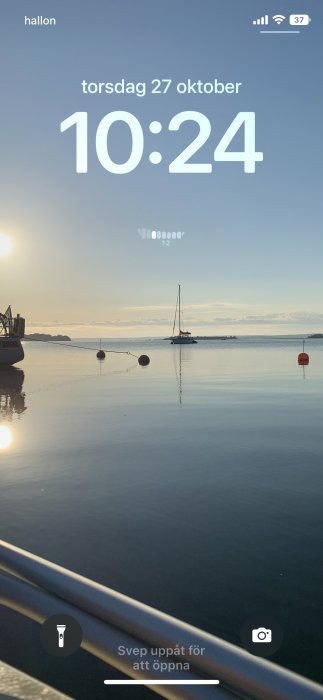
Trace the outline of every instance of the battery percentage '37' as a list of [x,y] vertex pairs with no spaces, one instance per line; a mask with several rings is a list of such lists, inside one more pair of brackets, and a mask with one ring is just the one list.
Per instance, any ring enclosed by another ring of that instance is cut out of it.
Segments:
[[302,25],[304,26],[309,24],[311,20],[310,16],[307,14],[291,14],[289,17],[289,21],[290,25]]

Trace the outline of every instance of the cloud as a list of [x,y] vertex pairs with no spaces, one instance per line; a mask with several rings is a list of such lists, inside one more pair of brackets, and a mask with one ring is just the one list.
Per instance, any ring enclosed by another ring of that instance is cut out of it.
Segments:
[[231,316],[219,316],[212,319],[214,323],[219,324],[223,323],[252,325],[254,324],[259,325],[272,324],[292,324],[323,323],[323,313],[318,313],[299,311],[284,313],[275,313],[260,315],[262,314],[254,315],[248,315],[243,317]]
[[[285,312],[279,312],[248,314],[241,313],[242,305],[239,313],[235,307],[233,315],[226,313],[214,315],[210,313],[188,314],[186,312],[182,323],[192,329],[207,327],[216,329],[216,326],[287,326],[323,326],[323,312],[315,312],[303,310],[297,310]],[[35,321],[28,322],[28,327],[39,328],[80,328],[127,328],[162,327],[171,329],[173,322],[173,314],[169,315],[129,318],[118,318],[102,320],[70,321],[63,321],[55,320],[42,323]],[[213,305],[202,305],[204,309]]]
[[122,327],[145,326],[154,326],[158,325],[163,326],[170,324],[170,318],[165,318],[132,319],[116,320],[96,321],[79,322],[77,321],[66,321],[62,322],[58,321],[49,321],[45,323],[40,323],[36,321],[29,321],[27,326],[43,328],[62,327]]
[[[246,308],[248,305],[237,302],[230,302],[218,301],[214,302],[195,304],[189,304],[185,303],[185,309],[186,313],[192,310],[211,311],[215,311],[220,308]],[[127,306],[123,308],[127,311],[145,312],[152,311],[156,311],[160,312],[168,310],[173,314],[175,309],[175,303],[171,304],[148,305],[142,306]]]

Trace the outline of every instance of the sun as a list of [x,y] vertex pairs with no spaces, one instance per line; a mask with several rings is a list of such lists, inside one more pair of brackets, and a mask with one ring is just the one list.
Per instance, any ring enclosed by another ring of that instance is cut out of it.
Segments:
[[12,252],[12,248],[13,248],[11,239],[7,235],[0,233],[0,257],[4,257]]
[[12,441],[13,436],[11,431],[8,426],[2,425],[0,427],[0,450],[2,450],[7,449],[10,445]]

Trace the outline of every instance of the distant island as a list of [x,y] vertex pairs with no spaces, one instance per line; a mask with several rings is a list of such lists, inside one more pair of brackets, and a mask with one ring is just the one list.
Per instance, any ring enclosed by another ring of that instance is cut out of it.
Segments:
[[226,340],[237,339],[237,336],[193,336],[198,340]]
[[26,340],[43,341],[71,341],[71,338],[66,335],[54,335],[38,333],[34,333],[30,334],[24,336]]
[[[237,339],[237,336],[192,336],[197,340],[228,340]],[[172,340],[172,337],[166,337],[168,338],[164,338],[164,340]]]
[[323,338],[323,334],[321,333],[314,333],[316,334],[312,334],[306,337],[309,339],[317,339],[321,338],[321,339]]

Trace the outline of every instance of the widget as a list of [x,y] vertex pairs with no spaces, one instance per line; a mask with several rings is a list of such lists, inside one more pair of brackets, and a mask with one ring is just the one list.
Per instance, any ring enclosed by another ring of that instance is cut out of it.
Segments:
[[140,237],[144,240],[149,240],[158,241],[162,246],[166,247],[170,246],[172,241],[178,241],[183,239],[185,232],[183,231],[169,231],[153,229],[139,228],[138,227],[137,231]]

